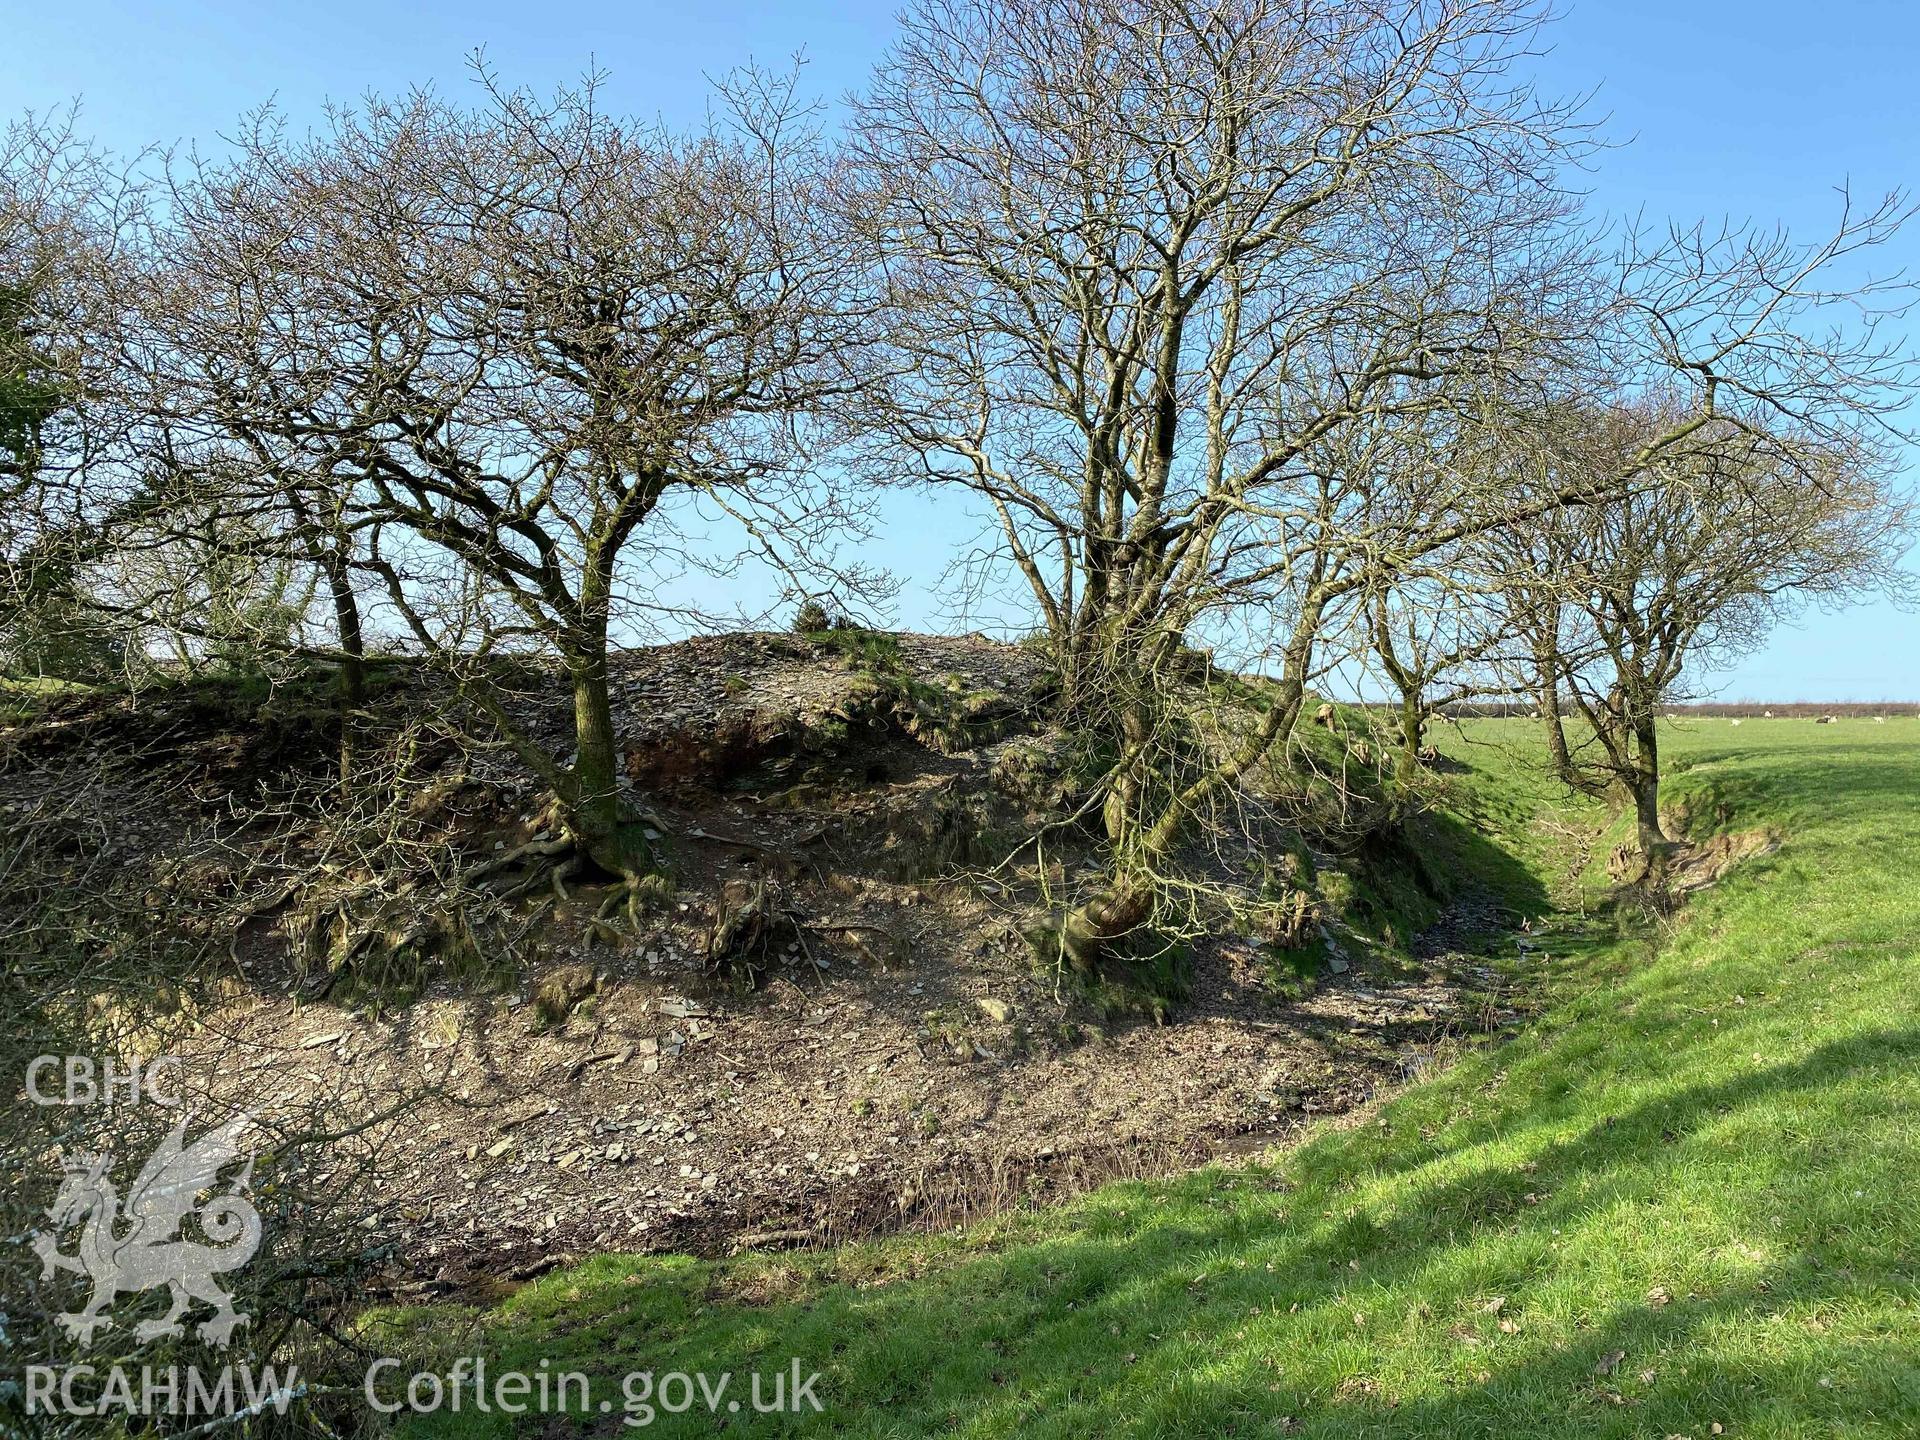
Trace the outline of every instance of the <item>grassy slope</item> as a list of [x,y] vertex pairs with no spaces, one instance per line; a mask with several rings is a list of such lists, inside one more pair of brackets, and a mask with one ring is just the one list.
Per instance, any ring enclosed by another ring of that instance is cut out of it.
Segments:
[[[540,1281],[484,1315],[438,1310],[395,1318],[491,1365],[621,1371],[821,1369],[827,1413],[800,1426],[808,1433],[1013,1435],[1652,1436],[1914,1434],[1920,1424],[1920,725],[1683,724],[1668,748],[1677,793],[1730,808],[1732,826],[1780,825],[1788,843],[1698,898],[1662,946],[1629,941],[1577,956],[1550,940],[1553,1005],[1508,1044],[1476,1052],[1352,1127],[1250,1168],[1111,1187],[1061,1210],[1017,1214],[953,1237],[905,1237],[821,1256],[751,1258],[723,1265],[607,1256]],[[1548,850],[1513,799],[1521,772],[1508,765],[1496,806],[1533,860]],[[417,1424],[420,1434],[506,1433],[472,1414]],[[665,1433],[712,1433],[715,1421],[699,1413],[654,1422]],[[1526,730],[1487,722],[1471,738],[1532,744]],[[776,1434],[785,1421],[739,1414],[729,1429]],[[1493,750],[1464,749],[1484,770]]]

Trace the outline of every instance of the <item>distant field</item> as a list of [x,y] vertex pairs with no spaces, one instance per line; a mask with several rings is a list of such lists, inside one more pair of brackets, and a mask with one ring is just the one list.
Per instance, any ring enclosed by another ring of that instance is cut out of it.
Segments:
[[[1920,1433],[1920,777],[1920,727],[1848,718],[1832,726],[1675,723],[1666,736],[1673,792],[1701,830],[1775,827],[1785,838],[1660,928],[1545,925],[1519,964],[1541,1003],[1531,1024],[1396,1097],[1362,1123],[1243,1167],[1105,1189],[1059,1210],[1023,1211],[957,1234],[719,1263],[607,1256],[541,1279],[490,1311],[435,1307],[385,1316],[393,1334],[450,1355],[485,1353],[490,1367],[587,1370],[618,1406],[622,1372],[815,1370],[825,1413],[797,1422],[739,1412],[725,1417],[729,1434],[1072,1436],[1904,1436]],[[1441,742],[1467,764],[1460,804],[1571,904],[1561,830],[1605,815],[1563,808],[1531,762],[1533,729],[1519,721],[1473,721]],[[516,1434],[508,1417],[467,1413],[414,1422],[409,1435]],[[655,1414],[652,1431],[711,1435],[716,1423],[698,1404],[689,1415]],[[619,1415],[594,1414],[592,1434],[619,1434]]]
[[[1920,702],[1771,702],[1729,701],[1679,705],[1668,707],[1668,714],[1678,718],[1768,718],[1782,720],[1817,720],[1824,716],[1840,718],[1920,718]],[[1463,718],[1493,718],[1530,715],[1534,707],[1530,704],[1502,704],[1498,705],[1465,705],[1454,707],[1452,712]]]

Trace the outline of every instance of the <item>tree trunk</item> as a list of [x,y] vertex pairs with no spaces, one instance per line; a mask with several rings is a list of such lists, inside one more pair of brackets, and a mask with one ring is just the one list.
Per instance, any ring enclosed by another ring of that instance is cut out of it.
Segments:
[[363,630],[357,598],[352,586],[351,575],[342,557],[331,556],[325,568],[335,616],[337,638],[340,655],[338,677],[341,706],[339,752],[339,775],[342,792],[350,790],[355,762],[355,738],[367,693]]
[[1557,682],[1550,678],[1541,688],[1538,701],[1538,706],[1546,734],[1548,749],[1553,772],[1557,777],[1570,786],[1579,787],[1579,778],[1573,764],[1565,733],[1559,702]]
[[1144,703],[1125,703],[1120,717],[1118,774],[1103,804],[1102,816],[1109,846],[1116,855],[1123,853],[1135,833],[1143,803],[1143,777],[1148,758],[1146,753],[1153,729],[1153,720]]
[[1152,914],[1152,871],[1172,850],[1194,815],[1213,798],[1232,787],[1279,742],[1291,735],[1304,703],[1310,657],[1324,601],[1303,608],[1271,705],[1257,728],[1231,756],[1175,794],[1149,826],[1132,816],[1122,824],[1131,841],[1114,859],[1113,877],[1107,885],[1068,914],[1061,927],[1061,946],[1075,969],[1092,970],[1110,945],[1145,924]]
[[570,773],[572,795],[561,797],[569,826],[578,845],[594,863],[609,873],[631,879],[652,869],[652,856],[639,825],[626,819],[621,813],[616,740],[611,713],[606,646],[602,643],[577,652],[568,660],[573,686],[576,758]]
[[1646,878],[1650,881],[1657,881],[1664,877],[1674,844],[1665,832],[1659,809],[1659,789],[1660,785],[1657,736],[1654,722],[1646,721],[1635,725],[1636,755],[1630,787],[1635,808],[1637,844],[1647,867]]
[[1092,974],[1109,948],[1148,920],[1151,909],[1151,885],[1144,875],[1122,874],[1070,913],[1061,926],[1061,947],[1070,965],[1077,971]]
[[328,578],[335,615],[340,656],[339,681],[342,702],[356,709],[364,703],[366,696],[366,675],[363,632],[357,599],[343,567],[329,566]]
[[1403,690],[1400,719],[1401,747],[1397,765],[1397,781],[1403,787],[1411,787],[1417,782],[1419,767],[1419,752],[1422,745],[1424,729],[1424,709],[1420,693],[1416,690]]
[[1401,745],[1396,770],[1396,781],[1403,789],[1413,787],[1418,777],[1419,753],[1424,725],[1423,688],[1419,675],[1399,660],[1392,636],[1392,624],[1384,596],[1376,596],[1373,625],[1374,647],[1383,667],[1401,695],[1399,723]]

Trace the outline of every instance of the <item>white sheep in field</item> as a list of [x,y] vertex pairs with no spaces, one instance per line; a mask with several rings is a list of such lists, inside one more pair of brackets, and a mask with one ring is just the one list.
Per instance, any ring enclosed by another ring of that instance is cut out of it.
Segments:
[[1730,720],[1732,726],[1737,727],[1742,724],[1742,719],[1737,717]]
[[1875,723],[1883,725],[1887,723],[1886,716],[1875,716]]
[[1773,718],[1773,713],[1770,709],[1763,712],[1763,718]]

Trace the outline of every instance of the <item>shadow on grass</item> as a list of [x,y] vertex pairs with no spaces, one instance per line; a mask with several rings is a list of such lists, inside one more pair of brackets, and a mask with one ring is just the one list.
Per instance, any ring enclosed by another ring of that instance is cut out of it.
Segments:
[[[1351,1436],[1706,1434],[1709,1426],[1800,1431],[1829,1412],[1920,1419],[1920,1375],[1910,1337],[1890,1332],[1785,1350],[1746,1341],[1845,1304],[1913,1291],[1911,1237],[1854,1235],[1846,1269],[1821,1262],[1821,1238],[1856,1218],[1832,1175],[1790,1153],[1748,1168],[1712,1127],[1779,1101],[1826,1128],[1846,1125],[1849,1087],[1909,1072],[1920,1055],[1920,1029],[1900,1027],[1839,1039],[1794,1062],[1677,1090],[1591,1124],[1573,1140],[1540,1144],[1524,1167],[1496,1166],[1400,1192],[1382,1215],[1359,1209],[1340,1180],[1359,1167],[1325,1142],[1286,1160],[1299,1185],[1264,1167],[1111,1187],[1004,1251],[923,1256],[928,1273],[862,1287],[818,1257],[753,1263],[795,1272],[795,1298],[761,1307],[711,1302],[716,1267],[608,1256],[521,1294],[474,1336],[496,1366],[532,1368],[541,1359],[598,1375],[614,1394],[622,1370],[772,1371],[795,1356],[824,1374],[820,1417],[738,1417],[731,1426],[752,1434],[1307,1434]],[[1563,1235],[1592,1232],[1623,1206],[1687,1205],[1671,1186],[1701,1169],[1720,1177],[1716,1204],[1736,1206],[1731,1223],[1765,1227],[1754,1206],[1783,1205],[1787,1224],[1762,1237],[1788,1254],[1719,1287],[1654,1306],[1638,1298],[1658,1276],[1628,1275],[1596,1292],[1601,1310],[1569,1328],[1531,1323],[1528,1295],[1554,1279]],[[661,1434],[711,1433],[712,1420],[697,1413],[655,1421]],[[1513,1295],[1504,1332],[1484,1306],[1489,1293]],[[620,1424],[585,1416],[596,1434],[624,1433]],[[473,1433],[431,1424],[424,1433]]]
[[1419,817],[1409,825],[1405,844],[1413,850],[1423,875],[1423,887],[1445,902],[1473,892],[1493,898],[1509,920],[1540,917],[1551,909],[1551,900],[1540,876],[1517,855],[1488,837],[1481,826],[1458,814],[1437,810]]

